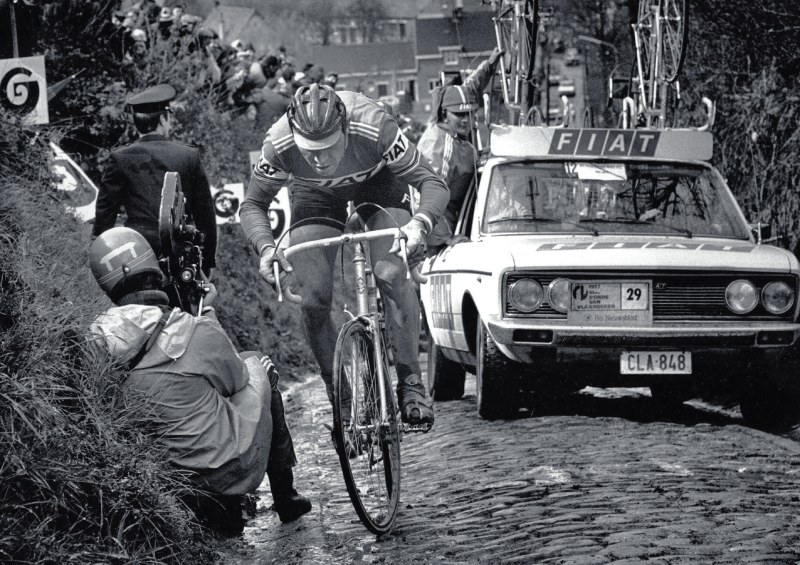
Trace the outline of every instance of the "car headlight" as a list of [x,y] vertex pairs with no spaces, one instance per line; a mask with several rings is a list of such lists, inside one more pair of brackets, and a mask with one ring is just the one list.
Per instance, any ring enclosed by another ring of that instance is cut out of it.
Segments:
[[758,294],[755,287],[750,281],[744,280],[737,280],[730,283],[727,287],[725,293],[725,300],[728,307],[732,312],[739,314],[745,314],[751,312],[756,306],[758,302]]
[[565,313],[569,310],[570,303],[571,281],[564,278],[560,278],[551,282],[548,287],[548,301],[551,307],[558,312]]
[[776,282],[771,282],[764,286],[761,293],[761,300],[766,310],[773,314],[782,314],[788,311],[792,306],[794,302],[794,291],[790,286],[783,282],[778,281]]
[[511,284],[508,289],[509,302],[512,307],[522,312],[532,312],[541,306],[543,300],[544,292],[540,284],[532,279],[524,278],[516,281]]

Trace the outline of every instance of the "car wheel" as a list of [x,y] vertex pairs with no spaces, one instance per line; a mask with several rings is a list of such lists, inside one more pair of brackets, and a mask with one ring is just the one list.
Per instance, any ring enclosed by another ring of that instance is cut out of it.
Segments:
[[800,421],[800,412],[798,408],[800,400],[796,394],[790,394],[769,382],[761,382],[757,383],[749,383],[743,387],[740,398],[740,409],[743,417],[748,424],[754,427],[774,431],[781,431],[788,430]]
[[491,336],[483,323],[479,319],[477,335],[477,361],[476,372],[477,404],[479,416],[484,419],[490,420],[513,417],[519,412],[521,395],[519,390],[521,371],[521,365],[509,359],[498,350]]
[[428,390],[435,401],[447,401],[460,399],[464,393],[466,372],[463,366],[445,357],[440,349],[433,341],[429,333],[427,338],[428,358]]

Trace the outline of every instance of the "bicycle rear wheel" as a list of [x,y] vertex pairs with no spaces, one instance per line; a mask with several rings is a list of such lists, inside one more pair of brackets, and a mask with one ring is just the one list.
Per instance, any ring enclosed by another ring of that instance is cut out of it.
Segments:
[[[339,447],[338,454],[349,496],[362,523],[375,534],[383,534],[391,529],[399,506],[400,484],[400,445],[399,430],[385,358],[380,361],[384,366],[384,385],[387,409],[386,420],[381,419],[380,393],[373,335],[361,319],[347,321],[340,332],[336,345],[334,361],[334,429]],[[343,447],[349,444],[353,447],[349,450]]]

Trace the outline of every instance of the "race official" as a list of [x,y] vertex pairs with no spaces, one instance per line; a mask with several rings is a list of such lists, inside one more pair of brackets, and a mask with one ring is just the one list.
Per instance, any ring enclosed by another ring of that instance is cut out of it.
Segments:
[[203,270],[207,276],[215,265],[216,241],[216,220],[208,181],[197,149],[182,143],[169,140],[174,118],[170,109],[170,102],[176,95],[174,87],[160,83],[131,97],[126,102],[131,109],[135,126],[140,136],[137,141],[112,152],[102,177],[97,202],[93,237],[98,236],[115,225],[120,208],[124,207],[127,217],[124,225],[141,233],[159,256],[161,250],[158,230],[161,194],[165,172],[175,172],[179,174],[188,214],[197,228],[206,235],[203,250]]

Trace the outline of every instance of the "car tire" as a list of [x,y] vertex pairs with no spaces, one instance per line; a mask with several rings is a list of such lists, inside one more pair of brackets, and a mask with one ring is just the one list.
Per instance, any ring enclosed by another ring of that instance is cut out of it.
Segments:
[[476,373],[477,405],[478,413],[481,418],[488,420],[513,417],[517,415],[520,407],[521,394],[519,389],[522,365],[509,359],[499,350],[484,324],[479,320],[478,325],[476,349],[477,355]]
[[446,401],[457,400],[463,397],[465,385],[466,371],[463,366],[445,357],[440,349],[433,341],[429,333],[427,338],[428,360],[427,370],[428,380],[428,389],[430,394],[435,401]]
[[789,394],[768,381],[756,383],[749,383],[743,386],[740,396],[740,410],[744,419],[747,424],[757,428],[772,431],[786,431],[800,422],[800,398],[795,394]]

